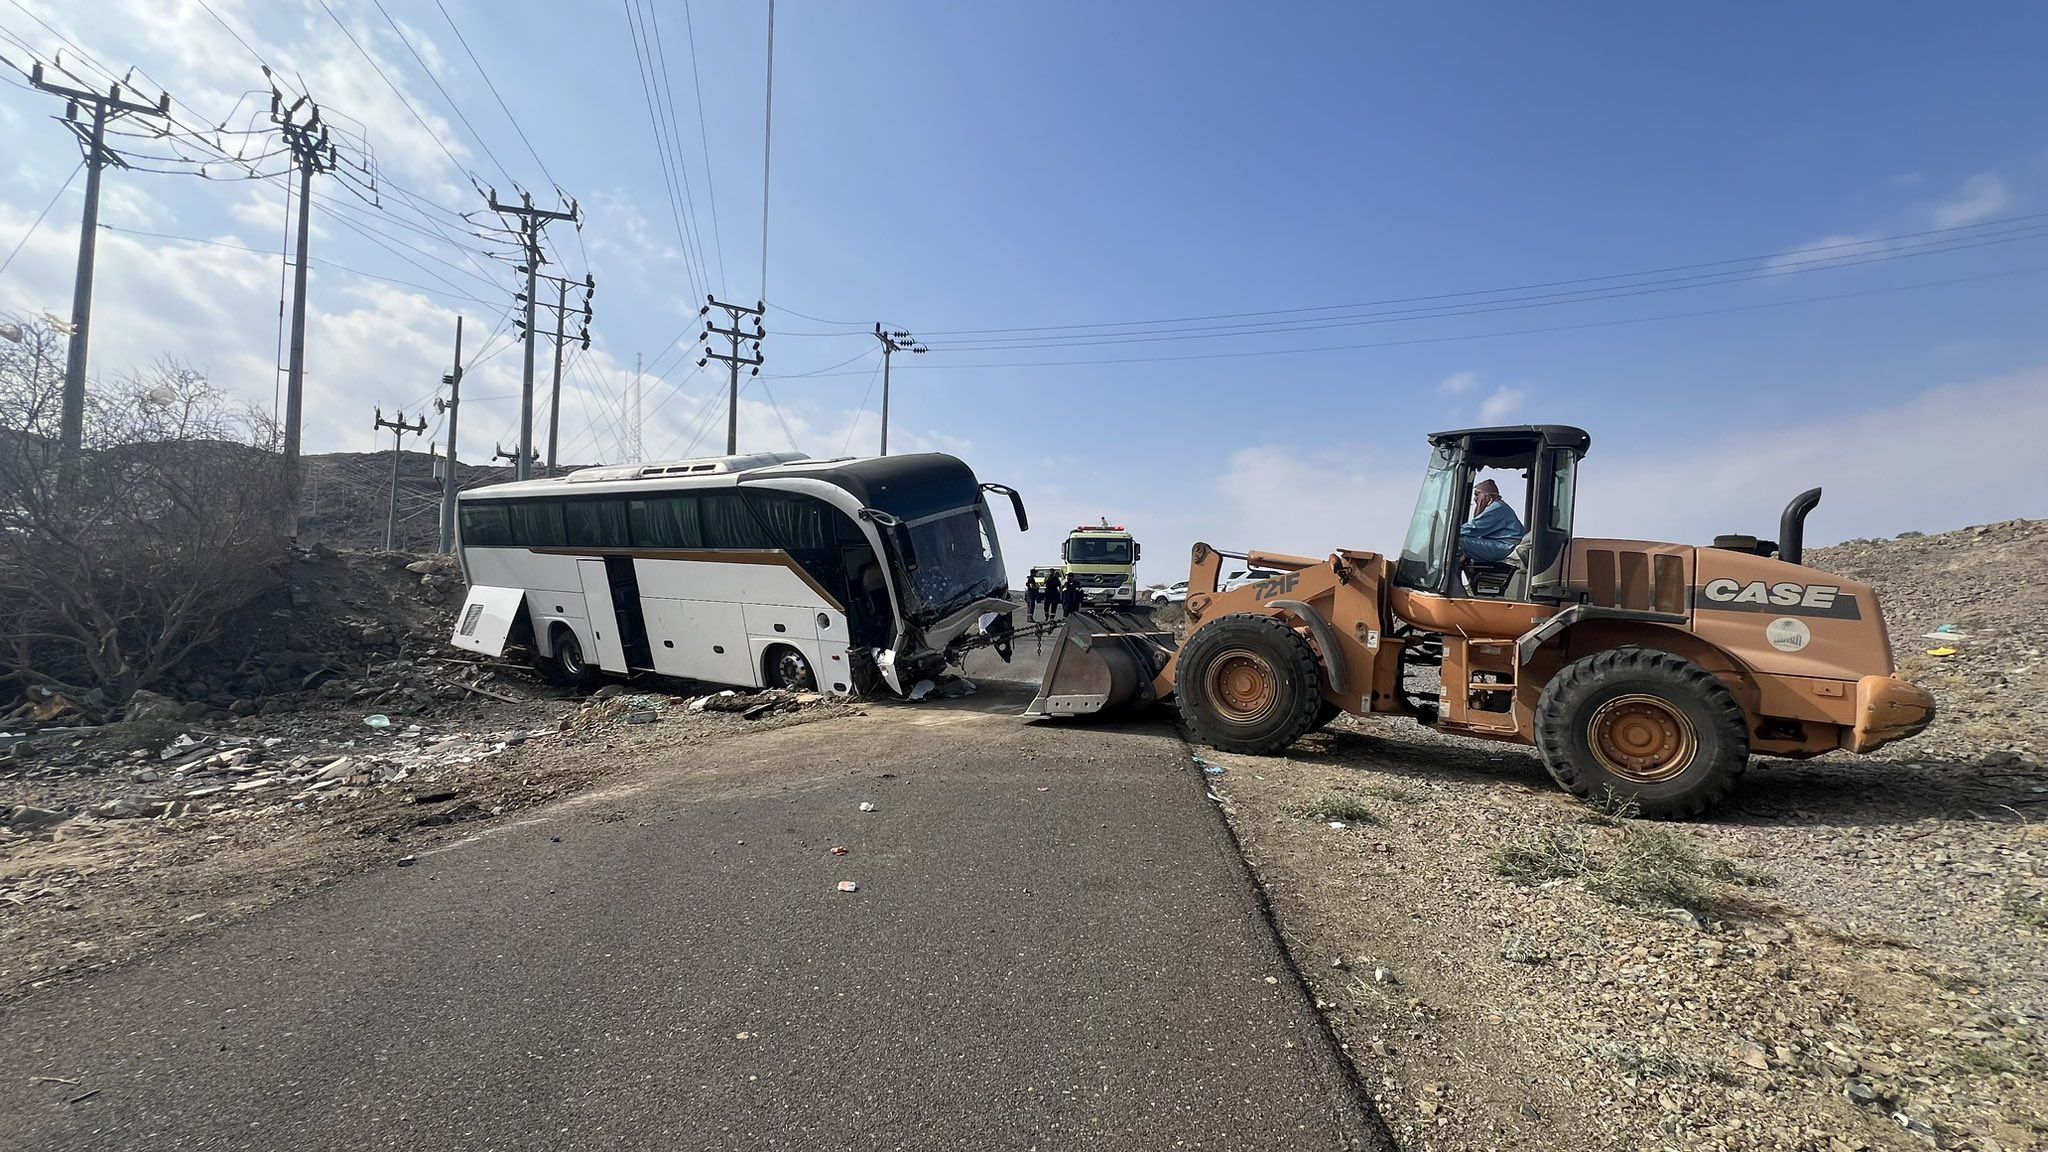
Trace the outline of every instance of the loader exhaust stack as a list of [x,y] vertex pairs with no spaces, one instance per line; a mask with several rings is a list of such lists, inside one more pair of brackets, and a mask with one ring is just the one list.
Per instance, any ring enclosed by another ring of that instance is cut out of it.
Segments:
[[1077,611],[1067,618],[1058,634],[1038,693],[1023,715],[1034,717],[1077,715],[1149,705],[1157,699],[1153,683],[1178,644],[1171,630],[1159,627],[1148,607],[1117,610]]

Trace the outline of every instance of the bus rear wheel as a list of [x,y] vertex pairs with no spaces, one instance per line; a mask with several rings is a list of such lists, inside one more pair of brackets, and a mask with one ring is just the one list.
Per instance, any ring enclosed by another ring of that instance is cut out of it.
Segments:
[[815,672],[807,658],[795,648],[783,645],[769,649],[764,658],[767,685],[772,688],[803,692],[815,691],[817,683]]
[[585,691],[595,688],[601,677],[601,671],[585,659],[578,640],[572,629],[558,625],[552,633],[552,653],[543,659],[543,669],[553,681],[564,686]]

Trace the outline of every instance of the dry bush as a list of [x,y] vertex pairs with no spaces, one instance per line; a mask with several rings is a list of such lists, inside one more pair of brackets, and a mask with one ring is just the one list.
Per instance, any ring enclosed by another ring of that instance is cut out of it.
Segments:
[[225,395],[197,372],[168,360],[137,376],[88,387],[84,445],[75,481],[62,489],[56,470],[62,363],[45,352],[40,373],[33,362],[34,344],[0,343],[0,638],[0,677],[17,691],[36,684],[102,690],[115,702],[162,679],[196,649],[221,635],[241,609],[278,582],[283,516],[278,458],[268,450],[268,430],[233,407]]

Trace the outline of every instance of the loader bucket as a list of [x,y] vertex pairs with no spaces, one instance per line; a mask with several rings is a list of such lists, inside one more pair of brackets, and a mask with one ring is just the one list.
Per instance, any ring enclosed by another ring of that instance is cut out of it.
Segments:
[[1147,607],[1118,610],[1078,611],[1066,618],[1047,663],[1040,691],[1023,714],[1028,717],[1079,715],[1116,709],[1142,707],[1156,700],[1152,684],[1178,644],[1173,631],[1158,625]]

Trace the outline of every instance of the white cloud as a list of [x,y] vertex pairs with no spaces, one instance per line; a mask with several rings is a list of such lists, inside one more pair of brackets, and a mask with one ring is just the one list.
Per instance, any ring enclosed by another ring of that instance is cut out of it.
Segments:
[[1448,395],[1462,395],[1472,390],[1478,384],[1478,373],[1468,370],[1456,373],[1443,379],[1438,385],[1439,392]]
[[1526,397],[1526,390],[1505,385],[1495,389],[1481,404],[1478,411],[1478,422],[1483,425],[1497,424],[1520,410]]
[[[2048,517],[2048,456],[2037,451],[2038,428],[2048,427],[2048,366],[2006,377],[1944,385],[1861,412],[1820,409],[1755,430],[1708,439],[1616,442],[1593,423],[1594,447],[1580,469],[1576,530],[1580,535],[1707,543],[1718,533],[1746,532],[1774,538],[1782,506],[1799,491],[1821,485],[1825,499],[1808,521],[1808,541],[1816,545],[1912,530],[1932,532],[2016,517]],[[1198,539],[1235,552],[1255,548],[1319,557],[1341,547],[1392,553],[1400,548],[1428,454],[1419,437],[1397,452],[1352,444],[1318,446],[1271,441],[1239,449],[1217,470],[1206,461],[1163,461],[1149,483],[1107,490],[1070,469],[993,477],[1023,490],[1035,523],[1051,530],[1004,543],[1014,578],[1050,557],[1065,527],[1106,516],[1129,525],[1145,545],[1140,581],[1153,584],[1186,578],[1188,545]]]
[[1712,441],[1659,447],[1629,446],[1605,454],[1596,428],[1594,450],[1582,466],[1577,531],[1586,534],[1706,543],[1717,533],[1746,532],[1773,538],[1779,512],[1790,497],[1811,486],[1825,487],[1824,501],[1809,520],[1809,540],[1816,543],[1918,530],[1931,532],[2014,517],[2048,516],[2048,457],[2038,451],[2039,428],[2048,427],[2048,367],[2004,377],[1940,386],[1898,403],[1847,414],[1816,409],[1812,415]]
[[1969,226],[1995,217],[2009,208],[2013,201],[2010,191],[2002,179],[1995,174],[1986,172],[1971,176],[1954,191],[1935,205],[1932,211],[1932,220],[1936,226],[1945,228]]

